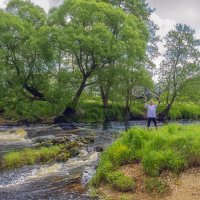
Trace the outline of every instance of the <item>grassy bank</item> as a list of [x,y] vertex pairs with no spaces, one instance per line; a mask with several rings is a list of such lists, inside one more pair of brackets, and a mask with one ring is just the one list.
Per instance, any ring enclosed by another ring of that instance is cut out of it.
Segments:
[[[78,121],[89,122],[101,122],[105,120],[117,121],[124,120],[125,112],[124,114],[125,109],[124,109],[123,105],[117,104],[110,105],[110,107],[106,109],[102,108],[102,103],[99,101],[84,101],[78,106],[76,115],[74,119],[74,120]],[[195,120],[200,119],[200,105],[188,102],[189,103],[185,103],[181,102],[182,103],[177,103],[173,105],[169,113],[168,118],[172,120],[185,119],[191,120]],[[146,119],[146,110],[144,107],[144,102],[140,101],[134,101],[130,109],[130,120],[139,119]],[[163,103],[161,103],[158,108],[158,113],[163,111],[164,110],[166,105]]]
[[33,149],[29,148],[23,149],[18,151],[10,152],[4,155],[2,161],[1,161],[3,169],[9,169],[21,167],[27,165],[32,165],[38,163],[44,163],[56,161],[66,161],[70,156],[70,152],[65,150],[64,147],[65,149],[64,145],[54,145],[56,146],[46,147],[42,147]]
[[[53,122],[53,118],[61,114],[65,108],[65,105],[60,105],[52,104],[47,102],[43,102],[37,101],[39,102],[18,104],[15,108],[13,107],[6,107],[5,113],[2,113],[2,118],[12,120],[25,122],[28,121],[33,123],[44,122],[49,122],[49,123]],[[110,121],[116,120],[118,121],[123,120],[125,115],[124,110],[125,110],[123,104],[113,102],[112,104],[110,101],[110,106],[106,109],[104,108],[100,99],[93,99],[89,100],[85,99],[80,101],[77,107],[76,113],[72,120],[82,122],[101,122],[107,120],[112,120]],[[172,107],[169,113],[168,118],[173,120],[182,119],[200,119],[200,105],[189,102],[186,103],[182,102],[176,102]],[[130,109],[130,120],[139,119],[145,119],[146,114],[146,110],[144,107],[144,102],[140,101],[134,101]],[[165,108],[166,104],[162,101],[158,108],[158,112],[162,112]]]
[[[115,141],[110,147],[108,147],[101,157],[96,173],[91,182],[92,186],[98,187],[102,183],[107,183],[117,190],[122,191],[134,190],[134,178],[126,177],[126,175],[119,171],[120,166],[125,166],[132,163],[141,163],[143,172],[149,177],[159,177],[165,170],[174,173],[178,173],[190,167],[200,166],[200,125],[191,125],[185,126],[176,124],[172,124],[160,128],[157,131],[153,129],[149,131],[143,128],[134,128],[122,134],[120,138]],[[153,181],[153,184],[158,184]],[[152,188],[147,185],[150,189]]]

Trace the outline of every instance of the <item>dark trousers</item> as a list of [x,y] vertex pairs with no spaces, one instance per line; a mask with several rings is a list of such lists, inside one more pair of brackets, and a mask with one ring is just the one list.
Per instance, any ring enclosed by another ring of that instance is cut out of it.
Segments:
[[147,118],[147,126],[149,129],[151,121],[153,121],[155,127],[157,128],[157,123],[156,118]]

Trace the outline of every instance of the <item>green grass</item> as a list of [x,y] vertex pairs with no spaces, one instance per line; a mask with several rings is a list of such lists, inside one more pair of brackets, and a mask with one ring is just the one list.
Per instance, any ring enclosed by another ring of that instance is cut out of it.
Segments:
[[122,120],[124,117],[124,110],[122,106],[116,105],[112,105],[110,106],[106,109],[103,108],[102,102],[98,101],[88,101],[84,100],[86,101],[82,101],[78,106],[75,118],[75,120],[79,121],[94,122],[102,122],[106,120]]
[[91,182],[93,186],[98,186],[102,181],[109,182],[109,178],[110,174],[114,172],[122,165],[129,163],[139,162],[142,164],[144,172],[151,177],[155,177],[160,175],[163,171],[168,170],[175,173],[178,173],[190,167],[196,166],[200,166],[200,125],[187,125],[187,126],[176,124],[171,124],[160,128],[156,131],[155,129],[148,130],[144,128],[134,128],[126,132],[122,133],[121,137],[118,139],[109,147],[102,153],[101,157],[96,173]]
[[[5,169],[9,169],[21,167],[27,165],[32,165],[38,163],[44,163],[52,161],[54,161],[58,156],[63,154],[62,149],[63,147],[60,145],[56,145],[58,146],[46,147],[42,147],[37,149],[33,149],[27,148],[19,151],[11,152],[8,153],[4,155],[2,160],[2,164]],[[65,152],[65,155],[60,158],[61,162],[65,157],[66,161],[70,156],[70,154],[69,152]]]
[[194,103],[187,102],[187,103],[182,102],[180,103],[178,103],[178,102],[174,104],[171,109],[169,113],[169,118],[172,119],[199,119],[200,117],[200,106]]
[[107,174],[106,179],[107,177],[107,182],[110,183],[112,187],[118,191],[122,192],[126,192],[130,191],[134,189],[135,184],[132,178],[129,177],[124,175],[122,172],[116,171],[115,172],[111,172]]
[[[59,97],[57,100],[62,101],[58,104],[57,102],[39,101],[35,101],[31,102],[24,99],[26,98],[18,100],[17,98],[11,99],[9,103],[4,103],[0,102],[0,107],[4,109],[3,117],[18,120],[29,120],[35,122],[38,120],[43,120],[57,116],[61,114],[66,107],[67,103],[70,99],[62,98]],[[104,109],[103,106],[102,101],[100,97],[89,96],[84,93],[81,98],[76,109],[76,114],[72,120],[86,122],[101,122],[105,120],[119,120],[119,121],[124,119],[124,102],[110,101],[108,109]],[[176,101],[173,105],[169,113],[168,118],[173,120],[180,119],[200,119],[200,105],[192,102]],[[131,119],[143,119],[146,115],[146,110],[144,107],[144,102],[140,100],[133,100],[130,111]],[[158,112],[162,112],[165,108],[166,104],[162,101],[158,108]]]
[[162,195],[169,191],[170,189],[168,185],[164,182],[156,178],[152,178],[148,179],[145,183],[145,187],[148,193],[154,193]]

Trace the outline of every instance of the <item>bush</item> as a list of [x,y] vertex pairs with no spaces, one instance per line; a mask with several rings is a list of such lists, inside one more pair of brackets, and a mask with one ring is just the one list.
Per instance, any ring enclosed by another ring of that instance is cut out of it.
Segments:
[[121,141],[119,141],[115,142],[107,151],[108,153],[108,157],[111,162],[116,166],[119,166],[130,162],[130,158],[132,157],[132,153],[131,149],[129,149],[126,145],[121,143]]
[[145,154],[145,155],[142,162],[143,168],[146,174],[150,176],[159,176],[162,171],[166,170],[170,170],[177,173],[183,170],[187,165],[186,159],[185,159],[180,155],[170,150],[165,150],[167,151],[150,151],[150,153]]
[[91,185],[95,187],[99,186],[100,182],[105,181],[107,181],[107,174],[112,171],[117,167],[113,165],[113,164],[109,159],[107,155],[107,154],[102,153],[101,159],[100,161],[95,175],[90,182]]
[[133,179],[129,177],[124,175],[122,172],[116,171],[115,172],[111,172],[107,174],[107,182],[111,184],[113,188],[117,190],[118,191],[125,192],[130,191],[134,189],[134,184],[135,186]]

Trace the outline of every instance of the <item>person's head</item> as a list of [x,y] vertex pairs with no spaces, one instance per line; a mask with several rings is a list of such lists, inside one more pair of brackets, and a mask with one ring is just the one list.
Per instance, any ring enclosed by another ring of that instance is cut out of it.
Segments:
[[150,105],[153,105],[154,104],[153,100],[150,100]]

